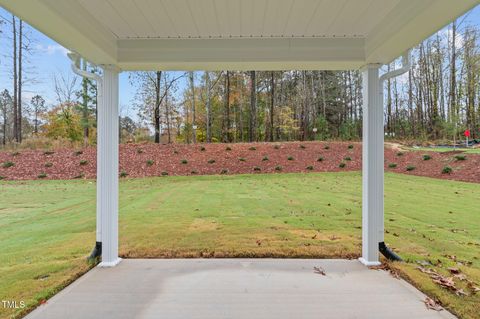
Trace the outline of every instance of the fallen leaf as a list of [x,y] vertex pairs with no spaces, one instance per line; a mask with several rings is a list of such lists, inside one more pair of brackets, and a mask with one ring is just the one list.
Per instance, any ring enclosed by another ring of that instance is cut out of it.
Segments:
[[312,269],[314,269],[314,273],[320,274],[321,275],[326,276],[325,270],[321,267],[316,267],[316,266]]
[[425,305],[426,305],[427,309],[429,309],[437,311],[442,311],[443,309],[439,303],[438,303],[434,300],[428,297],[426,297],[424,301]]

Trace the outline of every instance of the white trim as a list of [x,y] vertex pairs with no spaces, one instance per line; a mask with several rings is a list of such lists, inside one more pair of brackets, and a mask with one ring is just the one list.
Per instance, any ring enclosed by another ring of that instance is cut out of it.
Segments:
[[364,265],[368,267],[374,266],[378,266],[381,265],[381,262],[377,261],[368,261],[363,258],[363,257],[359,257],[361,258],[358,258],[359,262],[360,262]]
[[97,267],[102,268],[109,268],[117,266],[122,260],[122,258],[117,258],[116,260],[109,262],[103,262],[103,261],[97,265]]

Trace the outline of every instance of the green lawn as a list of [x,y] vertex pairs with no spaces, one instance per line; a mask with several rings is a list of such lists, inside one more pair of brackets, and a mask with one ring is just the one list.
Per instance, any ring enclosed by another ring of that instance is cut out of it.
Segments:
[[[122,179],[120,193],[120,254],[125,257],[227,257],[358,257],[361,251],[361,177],[359,172],[331,173],[172,177],[140,179]],[[0,299],[5,300],[25,300],[30,308],[53,294],[90,267],[85,260],[95,241],[95,182],[82,180],[58,181],[0,182]],[[406,278],[464,318],[479,318],[475,306],[480,303],[480,294],[462,297],[437,286],[427,276],[416,269],[418,261],[441,261],[443,266],[434,268],[446,275],[446,267],[457,266],[470,279],[480,284],[480,208],[480,186],[473,184],[394,174],[386,174],[385,215],[386,242],[409,262],[393,265]],[[7,318],[14,312],[0,308],[0,318]],[[456,265],[448,256],[453,256],[467,265]],[[462,282],[457,284],[469,291]]]
[[406,148],[411,151],[423,151],[438,152],[442,153],[446,152],[459,151],[468,154],[480,154],[480,148],[468,148],[462,147],[464,148],[458,148],[454,149],[449,147],[419,147],[415,148],[411,147]]

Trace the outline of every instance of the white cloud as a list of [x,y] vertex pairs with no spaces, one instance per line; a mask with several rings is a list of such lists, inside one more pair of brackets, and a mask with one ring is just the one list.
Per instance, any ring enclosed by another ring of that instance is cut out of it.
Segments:
[[69,51],[65,48],[62,46],[57,44],[53,45],[48,45],[38,44],[36,47],[37,50],[45,54],[49,55],[53,55],[58,53],[63,55],[66,56]]

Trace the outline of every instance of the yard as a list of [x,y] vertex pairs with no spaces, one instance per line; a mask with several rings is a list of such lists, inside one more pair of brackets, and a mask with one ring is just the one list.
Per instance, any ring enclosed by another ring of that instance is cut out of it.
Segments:
[[[120,187],[120,254],[123,258],[160,257],[264,257],[357,258],[361,252],[361,175],[357,172],[316,173],[154,177],[139,179],[123,178]],[[480,224],[478,202],[480,191],[478,184],[434,179],[387,172],[385,184],[385,241],[408,262],[390,265],[408,280],[462,318],[478,318],[477,306],[480,302],[480,293],[474,294],[474,288],[468,287],[467,280],[480,284]],[[85,260],[95,241],[95,182],[91,180],[38,180],[34,181],[0,181],[0,241],[2,245],[0,252],[0,296],[2,300],[25,300],[27,308],[12,311],[0,308],[0,318],[8,318],[12,313],[19,314],[47,299],[91,267]],[[455,267],[461,275],[454,278],[455,285],[468,295],[459,296],[433,282],[429,275],[418,270],[419,265],[425,269],[432,268],[444,275],[449,274],[447,268]]]

